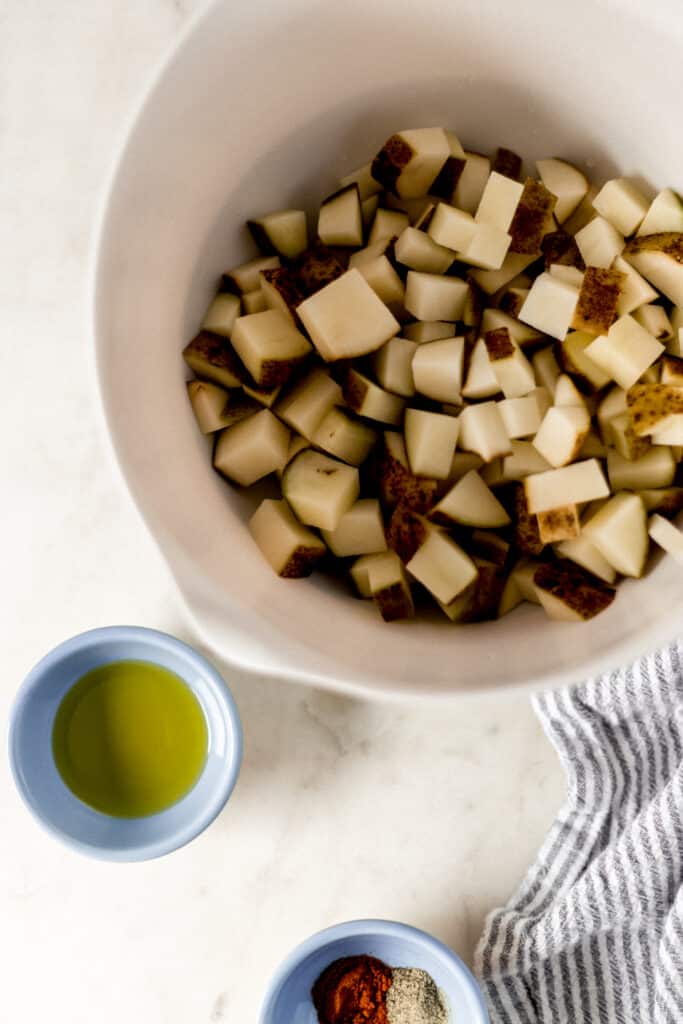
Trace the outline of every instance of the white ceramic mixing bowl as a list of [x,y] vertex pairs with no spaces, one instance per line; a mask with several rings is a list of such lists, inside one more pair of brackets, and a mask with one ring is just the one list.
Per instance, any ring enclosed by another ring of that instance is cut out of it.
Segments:
[[321,577],[297,582],[276,579],[253,544],[244,525],[252,502],[226,485],[211,469],[207,443],[196,428],[185,392],[181,349],[195,332],[221,272],[254,252],[243,226],[246,216],[286,205],[313,205],[396,129],[443,123],[454,128],[467,146],[488,151],[502,144],[533,158],[558,154],[577,161],[599,178],[616,172],[643,174],[652,186],[683,186],[683,149],[680,126],[682,16],[675,3],[577,0],[572,4],[450,0],[326,0],[227,0],[213,3],[193,25],[151,87],[128,135],[110,187],[96,252],[94,307],[98,374],[108,425],[128,486],[169,563],[199,631],[209,645],[245,668],[359,694],[445,696],[524,685],[556,685],[602,671],[663,643],[678,630],[683,574],[671,558],[661,561],[645,580],[625,583],[611,609],[585,626],[550,623],[536,607],[524,606],[499,622],[456,628],[439,620],[384,626],[374,608]]

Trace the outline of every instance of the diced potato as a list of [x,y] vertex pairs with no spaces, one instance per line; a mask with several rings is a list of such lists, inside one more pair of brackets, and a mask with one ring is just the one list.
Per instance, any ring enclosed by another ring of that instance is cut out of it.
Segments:
[[[429,342],[415,347],[411,369],[415,390],[425,396],[444,403],[458,403],[461,397],[465,344],[464,337],[455,337]],[[405,342],[408,346],[413,343]]]
[[230,338],[235,321],[239,315],[241,305],[239,296],[228,293],[219,293],[209,307],[202,323],[202,329]]
[[479,154],[471,152],[465,152],[465,164],[461,171],[452,199],[453,205],[466,212],[474,214],[478,207],[490,174],[491,164],[488,158]]
[[554,354],[552,346],[537,351],[532,358],[532,364],[536,380],[539,386],[545,387],[552,394],[554,394],[556,383],[561,373],[561,371]]
[[446,130],[445,134],[449,142],[451,152],[436,178],[429,187],[430,194],[444,199],[449,202],[453,201],[455,190],[466,164],[466,154],[459,141],[453,132]]
[[406,338],[420,344],[435,340],[446,338],[454,337],[456,333],[455,324],[443,321],[417,321],[417,322],[404,326],[402,330],[402,337]]
[[303,210],[287,209],[267,214],[262,217],[247,221],[247,225],[256,243],[265,255],[277,255],[290,259],[295,258],[303,253],[307,247],[307,230],[306,215]]
[[437,486],[437,480],[429,478],[416,476],[411,472],[403,436],[398,433],[385,431],[376,471],[381,499],[384,505],[391,507],[402,501],[418,511],[424,511],[434,503]]
[[433,528],[425,516],[415,510],[406,500],[402,498],[393,510],[386,531],[386,541],[389,548],[397,553],[403,563],[408,563],[420,546],[424,543],[429,531]]
[[532,393],[526,396],[515,398],[506,399],[498,403],[498,408],[507,434],[510,439],[518,439],[532,436],[538,431],[542,419],[537,396]]
[[678,414],[668,417],[664,425],[653,432],[651,436],[652,445],[659,445],[669,446],[672,448],[683,445],[683,414]]
[[515,253],[537,255],[541,253],[541,245],[544,235],[554,226],[553,213],[558,198],[546,188],[544,184],[532,178],[527,178],[524,184],[524,189],[514,214],[509,230],[512,239],[510,251]]
[[510,439],[507,434],[497,403],[491,401],[465,407],[459,419],[460,428],[459,445],[466,451],[476,452],[486,463],[499,456],[511,454],[512,449]]
[[594,335],[581,331],[571,331],[556,349],[557,357],[565,373],[570,374],[583,391],[600,390],[610,382],[611,376],[588,355],[587,350],[595,339]]
[[346,186],[327,198],[321,203],[318,220],[318,237],[326,246],[352,246],[357,247],[363,245],[363,224],[359,186],[354,182]]
[[565,283],[580,290],[584,284],[585,272],[573,266],[556,263],[549,265],[548,272],[552,275]]
[[523,600],[540,605],[540,599],[534,581],[535,573],[539,567],[539,563],[523,559],[512,570],[511,576],[521,595]]
[[588,182],[584,174],[568,162],[553,158],[536,161],[536,166],[541,180],[551,193],[557,197],[557,201],[554,211],[555,218],[559,224],[563,224],[574,212],[586,195],[589,187]]
[[405,444],[412,474],[446,480],[451,466],[459,431],[459,421],[451,416],[414,409],[407,409],[405,416]]
[[587,267],[591,266],[608,269],[624,250],[625,242],[623,235],[604,218],[597,216],[575,234],[575,240],[584,261]]
[[458,544],[445,534],[435,530],[429,532],[424,542],[407,565],[408,572],[424,586],[440,603],[449,604],[477,577],[477,569],[474,563]]
[[427,194],[430,186],[437,176],[451,153],[450,143],[443,128],[423,128],[399,132],[391,136],[372,162],[371,171],[372,177],[381,183],[384,189],[404,198],[419,197]]
[[477,577],[464,591],[448,604],[439,604],[448,618],[453,622],[468,623],[485,621],[497,618],[506,578],[498,566],[483,559],[474,559],[478,573]]
[[616,270],[588,267],[585,272],[580,287],[578,302],[571,325],[573,328],[595,334],[607,333],[617,316],[617,308],[625,275]]
[[639,577],[643,573],[649,545],[646,513],[642,500],[637,494],[619,493],[609,500],[590,520],[584,527],[585,535],[617,572],[626,576]]
[[650,517],[648,528],[649,536],[665,551],[673,556],[678,562],[683,564],[683,533],[668,520],[658,514]]
[[559,564],[543,564],[536,569],[534,575],[534,586],[540,602],[550,619],[567,622],[580,622],[587,621],[606,609],[613,602],[615,595],[614,590],[577,569]]
[[607,333],[596,338],[586,349],[586,353],[590,359],[604,370],[618,384],[625,389],[632,387],[647,369],[664,352],[664,347],[629,314],[618,319]]
[[625,458],[616,451],[608,451],[607,467],[610,484],[613,491],[669,487],[673,482],[676,464],[669,447],[660,446],[653,448],[638,458],[630,460]]
[[529,512],[537,514],[560,506],[585,502],[608,496],[610,491],[599,462],[595,459],[590,459],[567,466],[535,474],[525,478],[524,483]]
[[597,212],[609,222],[621,235],[628,236],[634,234],[647,214],[649,205],[647,199],[642,193],[632,182],[625,178],[618,178],[607,181],[593,201],[593,205]]
[[281,311],[271,310],[236,318],[232,332],[232,343],[238,355],[259,387],[270,388],[279,386],[291,376],[293,370],[304,360],[311,350],[311,345],[305,337]]
[[259,276],[261,293],[264,299],[266,309],[277,310],[285,315],[292,324],[296,323],[296,310],[305,297],[304,292],[295,273],[289,268],[283,267],[270,270],[262,271]]
[[302,523],[329,531],[335,531],[342,517],[359,497],[359,475],[357,469],[321,453],[306,449],[299,454],[287,467],[282,479],[282,491],[297,517]]
[[399,324],[365,280],[357,268],[353,268],[305,300],[298,308],[298,315],[322,358],[328,361],[357,357],[375,351],[399,331]]
[[469,540],[470,552],[475,559],[487,561],[501,568],[506,566],[511,548],[509,542],[498,534],[489,530],[474,529]]
[[578,536],[573,539],[565,540],[556,545],[556,552],[564,558],[569,559],[608,584],[613,584],[616,578],[616,571],[586,536]]
[[504,508],[480,476],[475,470],[471,470],[457,482],[429,513],[429,518],[438,525],[447,526],[458,524],[474,527],[495,529],[510,524],[510,518]]
[[480,456],[472,452],[456,451],[454,455],[446,482],[446,485],[450,486],[467,474],[470,470],[483,468],[484,463]]
[[666,517],[673,517],[683,510],[683,487],[670,487],[658,489],[646,489],[638,491],[648,512],[657,512]]
[[244,263],[223,275],[221,286],[221,291],[239,294],[245,294],[253,292],[259,289],[259,276],[262,271],[274,269],[281,266],[281,260],[276,254],[272,256],[258,257]]
[[650,435],[666,426],[672,416],[683,413],[683,393],[675,386],[663,384],[638,384],[630,388],[626,397],[627,406],[635,434],[639,436]]
[[274,411],[290,428],[310,441],[324,418],[335,406],[343,403],[341,387],[330,377],[328,371],[320,367],[315,367],[284,396],[275,404]]
[[568,505],[563,507],[541,512],[537,516],[540,540],[546,545],[578,538],[581,529],[576,505]]
[[584,396],[580,393],[571,377],[566,374],[563,374],[558,377],[555,389],[554,400],[553,404],[558,407],[580,407],[587,410],[586,402]]
[[469,399],[478,399],[487,398],[500,393],[500,387],[489,360],[488,351],[484,338],[480,338],[476,343],[471,355],[465,383],[462,389],[462,396]]
[[200,379],[206,380],[228,389],[240,387],[249,376],[226,338],[210,332],[202,331],[185,347],[182,354],[186,363]]
[[532,443],[544,458],[554,467],[566,466],[577,458],[590,427],[590,416],[586,407],[574,406],[554,406],[548,410]]
[[260,286],[259,288],[251,292],[244,294],[241,299],[242,312],[246,315],[264,311],[269,307],[263,291]]
[[344,401],[357,414],[376,421],[393,425],[399,425],[402,419],[406,400],[387,391],[356,370],[350,367],[344,378],[342,389]]
[[188,394],[198,425],[203,433],[210,434],[229,425],[223,414],[228,402],[228,392],[214,384],[195,380],[187,383]]
[[373,256],[371,250],[380,248],[385,243],[379,243],[377,246],[358,251],[351,258],[349,265],[350,269],[356,267],[381,301],[387,305],[389,309],[400,315],[405,293],[404,284],[387,256],[381,253]]
[[404,304],[406,308],[416,319],[434,321],[442,320],[455,321],[461,319],[468,290],[467,283],[457,278],[438,275],[421,273],[412,270],[408,272]]
[[373,355],[373,367],[379,383],[387,390],[405,397],[410,397],[414,395],[416,386],[413,371],[413,361],[418,348],[417,343],[401,337],[397,337],[392,339]]
[[655,198],[650,205],[644,218],[637,232],[638,237],[667,232],[683,232],[683,204],[679,196],[672,189],[663,189]]
[[667,298],[677,305],[683,305],[683,232],[665,232],[659,234],[637,237],[628,242],[624,250],[624,258]]
[[476,269],[471,274],[472,278],[485,294],[492,295],[513,281],[534,262],[537,257],[531,255],[511,253],[508,252],[500,268],[495,270]]
[[415,271],[433,274],[443,274],[450,268],[455,258],[455,253],[434,241],[426,232],[414,227],[407,226],[397,239],[394,247],[395,257],[398,262]]
[[384,621],[389,622],[414,617],[414,607],[410,590],[402,563],[393,550],[368,556],[367,570],[369,591]]
[[372,597],[370,589],[369,574],[369,568],[376,556],[373,554],[359,557],[354,563],[350,570],[350,575],[358,593],[361,598],[368,599]]
[[341,409],[333,408],[324,417],[312,436],[311,441],[313,445],[351,465],[358,466],[363,463],[374,446],[377,439],[376,431],[358,420],[353,419]]
[[476,230],[476,221],[472,215],[464,211],[443,203],[439,203],[429,224],[428,235],[437,244],[450,250],[461,251],[466,250],[473,238]]
[[511,243],[511,235],[495,224],[484,221],[476,223],[476,228],[469,243],[458,255],[459,260],[485,271],[497,271],[502,268]]
[[578,290],[548,273],[543,273],[535,280],[519,315],[520,320],[555,338],[561,340],[565,338],[573,319],[579,296]]
[[484,339],[490,364],[500,389],[506,398],[518,398],[527,394],[534,389],[536,383],[533,368],[518,346],[511,338],[506,327],[485,333]]
[[300,524],[285,501],[265,499],[249,521],[249,529],[261,552],[277,574],[284,578],[301,578],[309,576],[326,551],[325,545],[315,533]]
[[480,223],[486,223],[494,226],[503,232],[508,232],[514,215],[523,193],[525,187],[520,183],[495,171],[492,171],[484,188],[480,202],[475,214],[475,220]]
[[213,465],[220,473],[241,486],[247,487],[276,470],[286,462],[290,439],[290,431],[268,409],[264,409],[224,430],[218,435],[213,458]]
[[610,443],[622,457],[628,460],[635,460],[646,454],[651,449],[651,439],[647,437],[639,437],[635,433],[628,413],[623,413],[618,416],[612,418],[607,425],[606,434]]
[[662,384],[680,388],[683,388],[683,358],[667,355],[662,358],[661,365],[661,377],[660,379]]
[[613,269],[624,275],[617,304],[617,314],[621,316],[632,312],[641,306],[655,301],[658,297],[658,292],[620,255],[613,263]]
[[673,335],[673,328],[665,310],[662,306],[650,303],[639,307],[633,314],[634,319],[651,334],[660,341],[667,342]]
[[342,516],[335,531],[323,531],[323,538],[328,548],[337,557],[357,556],[385,551],[387,547],[382,516],[379,502],[375,499],[360,499]]
[[340,179],[340,186],[345,187],[353,184],[357,184],[361,200],[366,200],[371,197],[378,194],[382,191],[382,185],[372,177],[370,161]]
[[511,454],[503,457],[502,462],[501,482],[521,480],[528,476],[551,469],[550,464],[529,441],[511,440],[511,446],[512,450]]
[[368,244],[372,245],[384,240],[399,236],[410,224],[410,219],[406,213],[399,210],[386,209],[380,207],[376,211],[368,239]]

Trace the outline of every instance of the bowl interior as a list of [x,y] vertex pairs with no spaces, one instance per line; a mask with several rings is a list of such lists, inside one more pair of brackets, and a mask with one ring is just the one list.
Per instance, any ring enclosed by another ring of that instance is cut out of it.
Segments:
[[211,469],[209,445],[196,429],[185,393],[181,349],[196,330],[221,272],[255,253],[243,226],[246,216],[287,205],[315,206],[344,173],[368,159],[391,131],[401,127],[445,123],[455,128],[467,147],[488,151],[505,144],[530,159],[557,154],[579,162],[599,179],[617,172],[642,175],[647,186],[683,186],[681,145],[677,134],[682,16],[660,4],[643,11],[626,2],[608,4],[579,0],[569,12],[539,0],[517,5],[485,0],[475,4],[427,2],[417,11],[409,0],[336,5],[296,0],[286,4],[215,3],[196,24],[152,88],[128,138],[109,196],[98,250],[94,300],[99,380],[109,428],[128,484],[162,549],[205,641],[245,667],[357,692],[402,695],[447,695],[513,685],[559,684],[612,667],[668,640],[676,630],[683,578],[671,560],[662,561],[645,580],[625,584],[611,610],[584,626],[548,623],[540,610],[526,606],[498,622],[454,630],[441,618],[385,627],[370,604],[352,600],[346,587],[322,577],[296,582],[276,580],[249,538],[245,524],[255,499],[227,486]]
[[444,995],[450,1012],[450,1020],[459,1024],[484,1024],[488,1019],[477,986],[464,964],[448,949],[426,934],[408,927],[384,922],[362,922],[330,930],[332,937],[317,944],[316,938],[302,947],[303,952],[296,951],[276,979],[263,1008],[260,1024],[317,1024],[317,1015],[311,999],[311,988],[318,977],[327,966],[338,958],[364,954],[374,956],[393,967],[416,967],[428,972]]
[[[28,806],[46,828],[65,842],[91,855],[114,860],[148,859],[184,845],[208,824],[224,804],[236,780],[241,756],[241,735],[236,709],[223,681],[207,662],[184,644],[150,630],[112,628],[81,635],[57,648],[33,669],[19,693],[13,713],[10,737],[10,754],[17,785]],[[207,722],[208,748],[203,772],[187,796],[162,812],[142,818],[114,818],[97,811],[80,801],[62,780],[52,757],[52,733],[57,709],[67,691],[82,675],[103,664],[126,659],[154,662],[177,674],[190,686],[201,705]]]

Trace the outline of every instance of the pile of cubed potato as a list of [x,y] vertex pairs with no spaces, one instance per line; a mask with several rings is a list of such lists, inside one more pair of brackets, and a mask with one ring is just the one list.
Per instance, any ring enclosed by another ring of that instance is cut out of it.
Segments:
[[490,157],[464,150],[454,132],[439,128],[405,130],[390,137],[369,163],[341,179],[339,190],[322,201],[315,225],[299,210],[281,210],[247,222],[261,255],[225,273],[199,332],[183,352],[195,377],[186,386],[200,429],[214,436],[213,465],[232,484],[246,488],[272,474],[280,496],[263,500],[249,522],[251,536],[278,576],[294,579],[342,566],[360,597],[372,599],[386,621],[409,618],[428,596],[455,623],[500,618],[524,601],[540,604],[552,620],[586,621],[612,604],[618,579],[643,575],[653,542],[683,561],[683,536],[671,520],[683,506],[679,466],[683,453],[683,203],[670,188],[650,198],[625,177],[596,186],[573,164],[553,157],[535,162],[535,176],[524,176],[520,156],[503,148]]

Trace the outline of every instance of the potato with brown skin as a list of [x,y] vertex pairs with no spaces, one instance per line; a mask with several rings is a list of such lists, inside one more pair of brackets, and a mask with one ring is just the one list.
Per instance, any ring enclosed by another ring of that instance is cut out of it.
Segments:
[[298,318],[296,314],[296,309],[306,296],[296,275],[288,266],[262,271],[260,275],[261,285],[267,304],[271,308],[279,308],[286,313],[298,324]]
[[581,528],[576,504],[562,507],[538,513],[536,517],[538,524],[540,540],[545,544],[549,544],[572,539],[579,536]]
[[388,547],[397,553],[401,560],[407,564],[425,540],[429,526],[423,515],[416,511],[407,500],[401,499],[393,510],[386,529],[386,538]]
[[605,334],[617,318],[617,306],[622,286],[627,276],[616,270],[588,267],[585,272],[576,309],[571,326],[574,329],[595,334]]
[[512,238],[508,252],[532,255],[541,255],[541,244],[557,201],[556,197],[541,183],[529,177],[525,183],[522,195],[508,231]]
[[451,155],[447,159],[441,170],[432,184],[429,189],[429,194],[444,199],[449,203],[453,202],[454,193],[463,171],[466,162],[465,158],[458,157]]
[[577,244],[572,236],[562,229],[558,229],[545,235],[541,243],[541,249],[543,256],[545,269],[549,270],[550,266],[554,264],[573,267],[582,271],[586,269],[585,263],[582,257]]
[[537,516],[529,513],[523,484],[518,484],[514,490],[514,508],[513,521],[514,525],[513,536],[515,546],[524,554],[536,556],[542,552],[545,545],[540,535]]
[[200,379],[208,380],[226,388],[241,387],[245,382],[254,383],[226,337],[206,331],[200,331],[185,348],[182,354],[186,363]]
[[670,415],[683,413],[683,391],[673,386],[662,384],[636,384],[627,391],[627,407],[635,435],[640,436],[648,435]]
[[469,548],[474,558],[493,563],[500,568],[504,567],[508,559],[511,547],[505,539],[496,533],[484,530],[474,530],[469,541]]
[[339,253],[324,245],[319,244],[305,251],[293,265],[298,284],[304,296],[309,296],[329,284],[345,272],[346,266]]
[[522,160],[520,156],[513,151],[503,147],[499,147],[496,152],[490,169],[516,181],[520,180],[522,167]]
[[[566,609],[566,619],[577,621],[590,619],[606,609],[614,599],[617,591],[578,567],[557,563],[543,563],[535,570],[533,578],[534,585],[542,604],[546,596]],[[544,604],[550,614],[549,604]]]
[[392,508],[402,500],[417,512],[426,512],[435,501],[438,485],[436,480],[415,476],[410,470],[402,435],[386,432],[375,464],[375,473],[378,485],[380,499],[385,507]]

